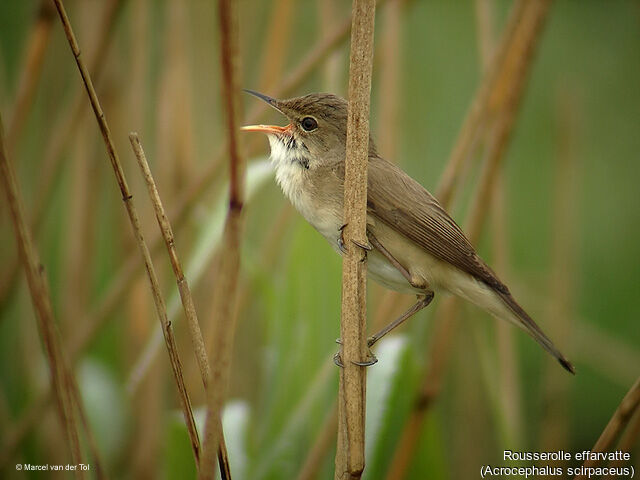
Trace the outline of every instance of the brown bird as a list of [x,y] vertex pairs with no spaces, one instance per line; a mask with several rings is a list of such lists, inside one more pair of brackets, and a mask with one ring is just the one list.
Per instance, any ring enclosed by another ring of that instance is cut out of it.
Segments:
[[[418,300],[407,312],[369,339],[369,346],[430,303],[436,291],[447,292],[466,299],[496,317],[511,322],[524,330],[571,373],[575,373],[574,367],[559,351],[533,320],[515,300],[506,286],[478,255],[460,228],[427,190],[396,166],[380,157],[370,137],[369,148],[367,204],[367,235],[371,249],[368,253],[368,275],[386,287],[399,292],[417,294]],[[284,127],[268,125],[244,126],[243,130],[267,133],[277,182],[294,206],[311,225],[322,234],[339,253],[343,250],[341,231],[343,227],[343,198],[347,121],[347,100],[331,94],[317,93],[285,100],[278,100],[254,91],[245,91],[258,97],[286,116],[290,123]]]

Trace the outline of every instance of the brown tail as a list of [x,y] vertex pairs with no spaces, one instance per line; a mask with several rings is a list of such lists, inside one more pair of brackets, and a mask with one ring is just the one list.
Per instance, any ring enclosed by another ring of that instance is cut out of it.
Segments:
[[513,313],[517,316],[526,332],[534,339],[549,353],[557,359],[557,360],[566,370],[575,375],[575,369],[571,362],[567,360],[529,315],[524,310],[515,300],[508,290],[504,292],[493,289],[496,293]]

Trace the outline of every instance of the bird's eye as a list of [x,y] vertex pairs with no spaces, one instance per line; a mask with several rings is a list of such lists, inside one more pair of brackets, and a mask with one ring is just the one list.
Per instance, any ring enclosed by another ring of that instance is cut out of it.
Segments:
[[302,128],[306,131],[310,131],[315,130],[318,126],[317,121],[312,117],[306,117],[302,119],[301,124]]

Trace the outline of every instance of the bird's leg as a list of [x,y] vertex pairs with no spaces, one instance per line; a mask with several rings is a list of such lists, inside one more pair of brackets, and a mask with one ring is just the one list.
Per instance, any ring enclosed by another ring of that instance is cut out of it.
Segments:
[[417,295],[418,300],[415,304],[399,317],[372,336],[368,338],[367,343],[369,347],[373,346],[377,341],[418,312],[430,304],[430,303],[434,297],[434,291],[427,291],[426,293]]
[[418,301],[409,309],[399,317],[367,340],[369,348],[385,335],[422,309],[429,305],[434,296],[434,292],[428,288],[428,285],[424,279],[420,277],[412,275],[378,240],[370,231],[367,231],[369,241],[408,281],[412,287],[425,291],[418,295]]
[[[408,281],[411,286],[424,292],[417,295],[418,300],[415,304],[395,320],[372,336],[367,339],[368,348],[372,346],[383,337],[418,312],[430,304],[434,296],[434,292],[428,288],[428,284],[423,278],[412,275],[377,239],[368,229],[366,234],[371,245],[364,245],[354,242],[355,244],[369,252],[373,247],[380,252]],[[377,358],[369,351],[369,358],[371,359],[364,362],[352,362],[360,366],[369,366],[377,363]],[[344,246],[343,231],[346,225],[339,228],[340,234],[338,241],[339,248],[344,252]],[[339,368],[343,366],[339,352],[334,357],[334,362]],[[340,338],[336,342],[341,344]]]
[[[394,329],[421,310],[430,304],[434,296],[434,291],[427,291],[423,294],[417,295],[418,301],[399,317],[372,336],[367,339],[367,346],[370,348],[379,340]],[[378,361],[374,354],[369,351],[369,358],[371,359],[364,362],[352,362],[355,364],[361,366],[369,366],[374,364]],[[343,367],[339,352],[334,355],[333,359],[335,364],[340,367]],[[340,344],[341,344],[340,338],[335,341]]]
[[412,276],[408,270],[387,250],[369,230],[367,230],[367,236],[370,243],[374,247],[402,274],[413,287],[422,290],[428,290],[428,285],[425,280],[416,276]]

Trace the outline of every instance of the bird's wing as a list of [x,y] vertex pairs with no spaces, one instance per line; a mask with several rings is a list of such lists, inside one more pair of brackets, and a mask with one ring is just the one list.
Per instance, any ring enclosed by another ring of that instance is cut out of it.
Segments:
[[508,293],[508,289],[476,253],[460,228],[427,190],[396,166],[381,158],[372,156],[369,160],[367,209],[369,214],[375,217],[420,246],[434,257],[449,263],[479,279],[499,292]]

